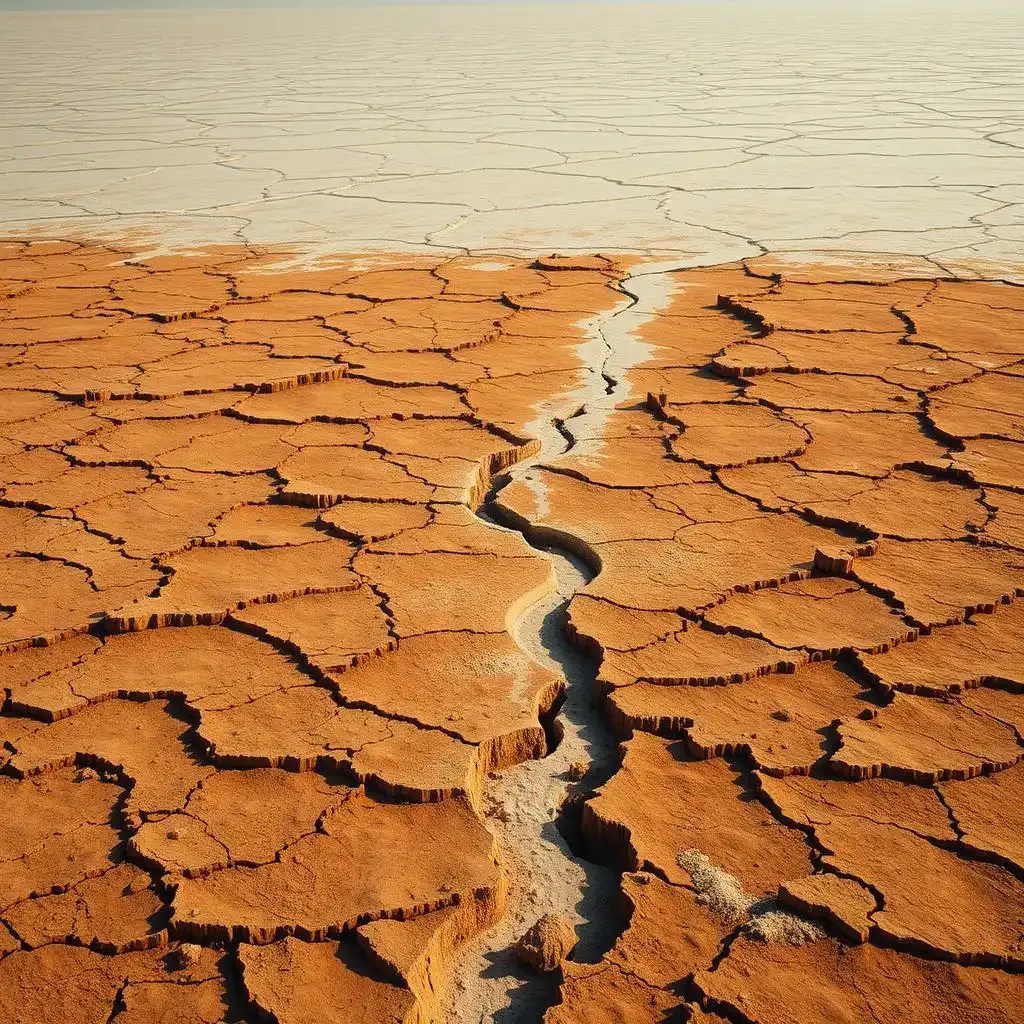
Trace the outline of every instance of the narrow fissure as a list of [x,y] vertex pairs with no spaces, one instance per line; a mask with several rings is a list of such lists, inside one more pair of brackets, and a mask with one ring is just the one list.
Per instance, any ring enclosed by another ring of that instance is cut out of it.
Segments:
[[625,301],[588,324],[588,337],[578,348],[585,378],[580,388],[546,402],[526,433],[541,440],[538,453],[501,474],[475,514],[491,528],[517,531],[533,548],[551,560],[556,583],[554,591],[527,610],[514,629],[515,640],[535,661],[564,674],[565,695],[543,720],[548,742],[547,755],[486,778],[482,806],[509,881],[507,912],[495,926],[470,943],[457,960],[447,1016],[448,1024],[536,1024],[557,1000],[561,972],[539,975],[520,965],[514,949],[517,939],[545,913],[560,913],[575,922],[578,942],[571,959],[595,963],[611,948],[627,923],[619,912],[619,871],[588,858],[581,827],[582,804],[618,767],[617,744],[597,702],[597,658],[570,643],[567,618],[568,602],[597,575],[596,561],[582,537],[562,537],[506,515],[497,503],[501,490],[514,480],[539,489],[530,469],[563,456],[577,444],[567,420],[579,422],[591,437],[601,437],[603,423],[628,390],[624,372],[644,360],[650,350],[633,334],[638,326],[668,304],[674,291],[669,273],[679,267],[653,266],[620,284]]

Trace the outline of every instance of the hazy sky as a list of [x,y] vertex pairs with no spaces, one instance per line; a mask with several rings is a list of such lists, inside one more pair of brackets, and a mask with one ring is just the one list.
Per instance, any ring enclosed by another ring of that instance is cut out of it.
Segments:
[[[31,11],[60,10],[66,11],[111,9],[126,10],[171,9],[215,9],[220,8],[243,9],[260,9],[321,8],[389,5],[406,3],[419,4],[460,3],[478,6],[484,6],[504,2],[525,2],[548,3],[552,0],[0,0],[0,11],[7,10]],[[615,2],[640,3],[647,0],[615,0]],[[565,2],[588,2],[588,0],[565,0]],[[715,2],[738,2],[738,0],[715,0]],[[670,2],[691,2],[691,0],[670,0]]]

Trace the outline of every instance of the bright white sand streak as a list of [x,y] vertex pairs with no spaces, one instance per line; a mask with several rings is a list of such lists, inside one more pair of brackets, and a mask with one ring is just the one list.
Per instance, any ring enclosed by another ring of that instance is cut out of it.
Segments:
[[158,233],[162,246],[194,246],[220,242],[295,243],[314,251],[432,248],[481,251],[632,250],[718,262],[762,252],[851,251],[927,255],[953,268],[965,261],[1017,261],[1024,243],[1024,64],[1019,59],[1024,6],[1016,2],[894,10],[892,3],[839,12],[824,1],[800,8],[753,0],[747,3],[355,9],[311,12],[0,15],[0,231],[121,236],[130,229]]

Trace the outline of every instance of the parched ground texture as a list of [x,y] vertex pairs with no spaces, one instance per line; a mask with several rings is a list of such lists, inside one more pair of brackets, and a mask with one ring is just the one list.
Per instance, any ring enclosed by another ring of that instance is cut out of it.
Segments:
[[1024,483],[1024,290],[1011,284],[782,263],[771,258],[670,274],[670,304],[638,329],[646,358],[608,386],[623,396],[595,436],[559,422],[567,449],[505,484],[507,469],[536,455],[539,408],[580,389],[588,334],[626,305],[644,261],[600,256],[530,259],[372,255],[288,271],[286,253],[244,247],[162,258],[89,243],[14,241],[0,247],[0,520],[0,769],[0,1020],[21,1024],[441,1021],[456,951],[505,912],[507,875],[489,828],[488,777],[549,751],[565,682],[520,647],[513,633],[523,611],[555,587],[545,543],[574,550],[596,575],[569,603],[567,633],[597,668],[596,700],[622,746],[614,774],[574,784],[584,855],[619,869],[626,928],[598,963],[566,962],[546,1022],[1019,1022],[1024,996]]

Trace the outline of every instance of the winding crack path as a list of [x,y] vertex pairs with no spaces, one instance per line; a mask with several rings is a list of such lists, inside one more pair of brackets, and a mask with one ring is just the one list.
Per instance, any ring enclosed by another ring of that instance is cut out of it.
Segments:
[[[607,780],[617,767],[617,745],[595,702],[596,663],[569,641],[565,627],[568,602],[596,575],[583,559],[565,546],[549,546],[528,527],[520,531],[529,543],[552,561],[556,589],[526,611],[513,632],[518,645],[540,664],[564,673],[566,696],[552,729],[560,738],[546,757],[494,774],[484,782],[483,807],[509,881],[508,907],[500,922],[467,945],[456,962],[446,1018],[448,1024],[522,1024],[538,1022],[556,999],[559,975],[540,976],[520,966],[514,950],[517,939],[542,915],[555,912],[575,921],[578,941],[573,959],[595,963],[614,943],[623,925],[618,916],[618,872],[575,855],[556,824],[560,809],[570,791],[585,792]],[[569,451],[579,438],[599,440],[613,408],[630,397],[627,371],[645,360],[652,350],[637,337],[637,329],[669,305],[675,288],[669,273],[686,268],[675,262],[642,264],[622,281],[623,303],[586,323],[588,338],[578,349],[585,375],[582,386],[544,402],[526,433],[542,442],[539,452],[501,477],[476,515],[492,529],[507,529],[495,520],[493,499],[512,479],[527,483],[535,493],[539,509],[545,506],[542,482],[531,469]],[[573,781],[571,768],[575,762],[591,766],[583,779]],[[587,551],[583,538],[572,538],[578,541],[579,551]]]

